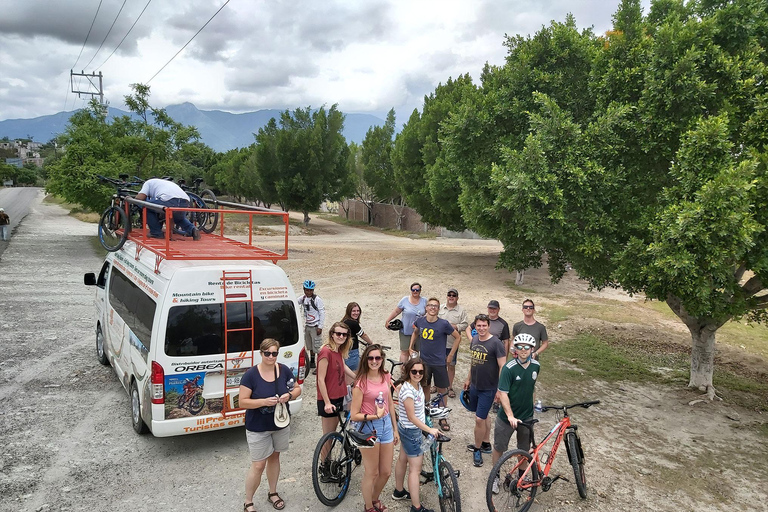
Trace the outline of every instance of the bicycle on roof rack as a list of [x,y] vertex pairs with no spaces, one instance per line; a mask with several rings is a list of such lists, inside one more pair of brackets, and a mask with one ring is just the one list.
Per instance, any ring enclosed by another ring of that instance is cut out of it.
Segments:
[[[569,462],[573,469],[578,492],[582,499],[587,497],[586,477],[584,467],[584,455],[576,424],[572,424],[567,410],[577,407],[588,408],[593,405],[600,404],[598,400],[569,405],[543,406],[542,411],[553,409],[563,416],[537,446],[531,434],[532,448],[530,452],[517,449],[506,451],[495,464],[489,475],[486,487],[486,502],[490,512],[512,511],[525,512],[531,507],[539,487],[545,492],[549,490],[554,482],[560,479],[568,481],[563,475],[549,476],[560,443],[565,441]],[[532,425],[539,421],[534,419],[527,423],[518,423],[533,432]],[[545,448],[554,440],[549,451]]]
[[101,215],[98,227],[98,234],[101,245],[108,251],[117,251],[123,246],[132,227],[141,228],[143,224],[143,218],[142,209],[138,206],[127,202],[124,198],[134,196],[137,192],[127,187],[141,185],[141,181],[126,182],[127,175],[121,175],[122,179],[118,179],[97,175],[100,181],[113,185],[116,190],[111,199],[110,205]]
[[[209,189],[204,189],[200,192],[200,186],[204,180],[201,178],[194,178],[192,187],[180,183],[180,187],[187,193],[191,201],[190,207],[212,209],[214,212],[217,208],[217,199],[214,193]],[[198,225],[199,229],[209,234],[213,232],[217,226],[219,218],[219,214],[210,212],[192,212],[190,220]]]

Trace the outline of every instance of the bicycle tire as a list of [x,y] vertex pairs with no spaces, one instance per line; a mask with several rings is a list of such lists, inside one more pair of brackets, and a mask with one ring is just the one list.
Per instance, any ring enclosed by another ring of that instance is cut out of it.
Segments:
[[203,398],[201,393],[197,393],[189,402],[189,410],[193,415],[197,415],[205,406],[205,398]]
[[441,459],[438,466],[439,481],[438,488],[438,493],[440,508],[441,512],[461,512],[461,500],[457,477],[455,472],[448,461]]
[[[218,223],[219,213],[206,213],[204,221],[200,223],[200,229],[206,233],[211,234],[216,228]],[[217,199],[214,193],[210,189],[206,189],[201,192],[200,196],[204,203],[204,207],[213,210],[217,210],[215,203]],[[213,206],[209,205],[208,202],[214,202]]]
[[575,432],[567,432],[565,439],[569,460],[573,468],[576,485],[579,494],[582,499],[587,499],[587,487],[583,454],[580,440]]
[[[340,432],[330,432],[322,436],[315,449],[312,462],[312,481],[314,490],[317,497],[324,505],[331,507],[341,504],[348,491],[351,478],[351,466],[353,457],[348,446],[345,446],[344,438]],[[321,464],[320,458],[322,450],[326,443],[330,443],[326,459],[326,465]]]
[[[532,462],[532,455],[525,451],[516,449],[505,452],[493,467],[489,475],[486,487],[486,503],[490,512],[504,512],[508,511],[525,512],[531,507],[538,490],[538,485],[532,485],[523,489],[518,488],[517,483],[519,479],[519,474]],[[539,482],[538,466],[534,462],[529,473],[532,482]],[[496,475],[500,475],[499,494],[493,494],[493,483]]]
[[99,240],[101,244],[106,250],[111,252],[118,251],[124,244],[127,239],[130,228],[129,222],[129,218],[121,208],[115,206],[111,206],[103,212],[99,222],[98,231]]

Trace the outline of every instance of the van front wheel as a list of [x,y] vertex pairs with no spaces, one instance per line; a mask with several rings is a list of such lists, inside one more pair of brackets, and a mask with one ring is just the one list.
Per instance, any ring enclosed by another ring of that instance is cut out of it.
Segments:
[[96,337],[96,346],[97,358],[100,364],[105,365],[109,365],[109,360],[105,352],[104,347],[104,336],[100,326],[97,326]]
[[149,430],[148,428],[141,418],[141,412],[140,395],[135,381],[131,383],[130,393],[131,399],[131,416],[133,428],[138,434],[146,434]]

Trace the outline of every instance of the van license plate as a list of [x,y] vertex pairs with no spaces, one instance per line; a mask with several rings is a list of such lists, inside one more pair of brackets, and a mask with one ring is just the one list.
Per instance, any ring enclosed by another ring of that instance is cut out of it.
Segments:
[[232,387],[239,386],[241,381],[242,375],[237,375],[235,376],[228,376],[226,380],[226,386],[228,387]]

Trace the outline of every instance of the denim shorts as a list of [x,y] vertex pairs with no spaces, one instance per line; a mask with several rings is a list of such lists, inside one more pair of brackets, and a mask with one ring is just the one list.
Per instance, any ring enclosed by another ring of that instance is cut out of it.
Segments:
[[407,457],[417,457],[423,454],[421,447],[423,437],[421,429],[417,428],[404,428],[398,424],[398,429],[401,445]]
[[369,433],[375,430],[377,435],[377,443],[384,444],[394,443],[394,434],[391,417],[387,415],[379,419],[370,419],[364,422],[358,422],[354,427],[363,433]]
[[360,359],[360,354],[359,349],[352,349],[349,353],[347,359],[345,359],[345,363],[347,367],[348,367],[353,371],[357,371],[359,365]]
[[483,419],[487,419],[490,410],[494,401],[496,390],[477,390],[474,386],[470,386],[470,410],[475,411],[477,418]]

